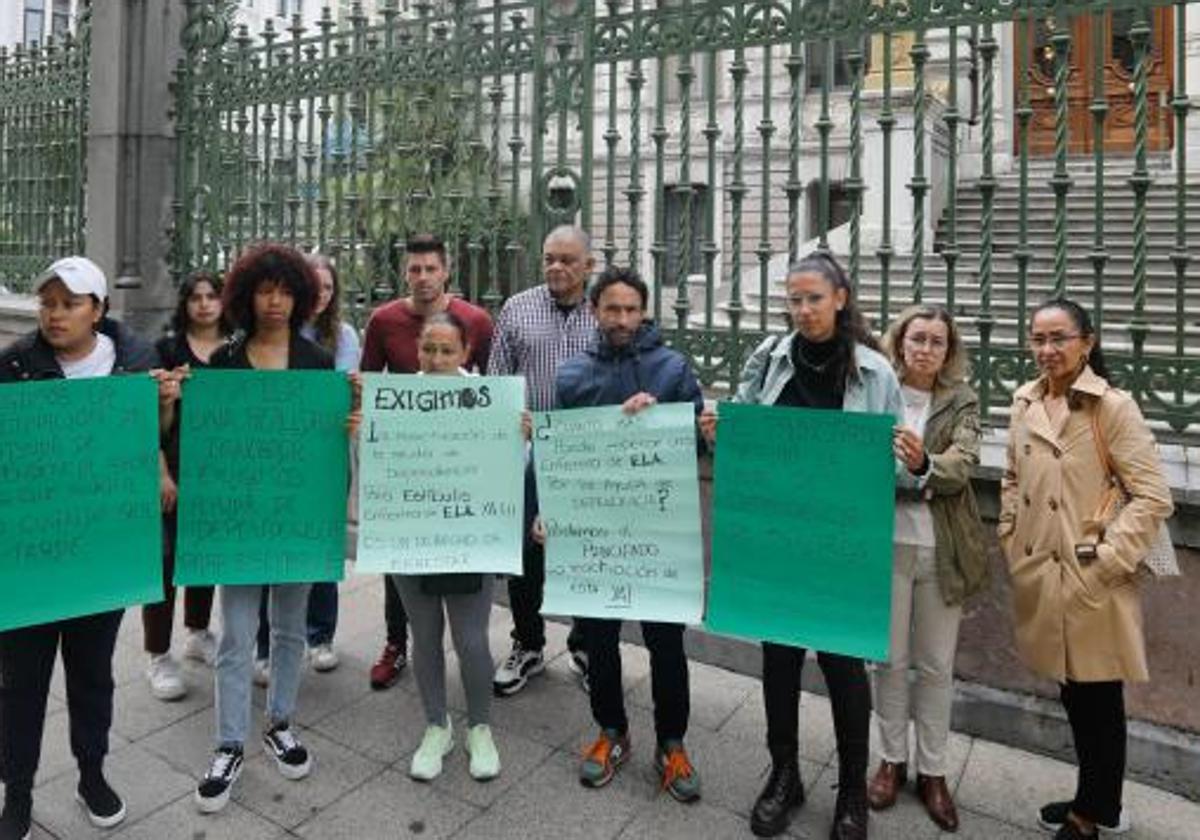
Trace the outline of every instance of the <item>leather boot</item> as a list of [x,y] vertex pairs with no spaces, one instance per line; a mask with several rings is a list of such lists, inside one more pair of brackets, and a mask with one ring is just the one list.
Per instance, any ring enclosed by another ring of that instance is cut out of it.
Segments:
[[833,824],[830,833],[830,840],[868,840],[868,809],[865,791],[852,791],[839,787]]
[[868,786],[867,795],[869,806],[874,810],[886,810],[895,804],[899,790],[907,783],[907,768],[904,762],[895,763],[883,760]]
[[792,809],[800,806],[804,803],[805,795],[797,759],[787,761],[773,764],[769,779],[754,805],[751,816],[751,830],[757,837],[773,837],[783,832],[790,823]]
[[957,830],[959,823],[957,812],[950,792],[943,776],[927,776],[918,774],[917,783],[918,796],[924,805],[927,812],[935,824],[947,832],[953,832]]

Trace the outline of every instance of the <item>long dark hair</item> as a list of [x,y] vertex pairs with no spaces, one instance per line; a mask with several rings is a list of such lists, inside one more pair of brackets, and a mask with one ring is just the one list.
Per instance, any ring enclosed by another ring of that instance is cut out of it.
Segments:
[[[179,337],[185,336],[190,326],[190,322],[187,310],[188,301],[198,285],[203,282],[208,283],[219,298],[223,295],[223,281],[219,274],[205,270],[197,270],[187,275],[179,286],[177,294],[177,304],[170,323],[169,334]],[[225,308],[222,306],[221,318],[218,322],[218,331],[223,336],[228,335],[231,331]]]
[[328,272],[332,281],[332,293],[329,303],[323,312],[317,315],[313,323],[318,342],[331,352],[336,352],[341,323],[340,310],[341,285],[339,275],[331,258],[323,254],[315,253],[306,257],[315,272],[322,270]]
[[835,381],[848,382],[857,377],[857,366],[855,356],[855,344],[861,344],[882,353],[881,346],[870,330],[869,324],[856,303],[852,286],[845,272],[833,256],[823,251],[814,251],[789,267],[788,278],[801,274],[813,273],[819,275],[835,289],[846,290],[846,303],[836,315],[834,338],[836,345],[833,356],[833,371],[836,375]]
[[1081,337],[1093,339],[1092,347],[1087,359],[1087,363],[1095,374],[1106,380],[1110,378],[1101,345],[1100,336],[1096,333],[1089,314],[1082,306],[1073,300],[1065,297],[1055,297],[1041,303],[1032,310],[1029,317],[1030,329],[1037,315],[1046,310],[1057,309],[1067,314]]

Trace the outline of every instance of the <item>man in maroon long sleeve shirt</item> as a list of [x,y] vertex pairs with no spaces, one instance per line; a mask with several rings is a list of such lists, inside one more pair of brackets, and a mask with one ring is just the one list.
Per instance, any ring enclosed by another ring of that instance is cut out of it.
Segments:
[[[417,350],[420,333],[426,318],[434,313],[448,311],[460,318],[467,327],[470,345],[469,368],[485,371],[491,344],[493,325],[489,314],[483,309],[447,293],[449,269],[445,245],[435,235],[421,234],[409,240],[406,247],[406,273],[409,295],[386,304],[375,310],[367,324],[360,368],[365,372],[415,373],[419,370]],[[407,661],[407,617],[398,594],[385,576],[385,612],[387,627],[387,641],[379,658],[372,668],[370,678],[372,688],[385,689],[395,683]]]

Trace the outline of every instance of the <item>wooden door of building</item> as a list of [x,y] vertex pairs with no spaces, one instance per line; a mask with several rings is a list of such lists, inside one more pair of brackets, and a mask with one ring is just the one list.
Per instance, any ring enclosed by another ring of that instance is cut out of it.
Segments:
[[[1132,153],[1135,141],[1135,102],[1133,86],[1136,53],[1129,31],[1135,19],[1133,10],[1107,12],[1097,28],[1091,15],[1083,15],[1070,22],[1071,38],[1068,54],[1067,96],[1068,100],[1067,145],[1069,154],[1091,153],[1099,141],[1107,152]],[[1039,157],[1055,154],[1055,58],[1053,36],[1058,23],[1050,18],[1022,24],[1027,27],[1025,41],[1030,51],[1028,63],[1029,101],[1033,112],[1029,132],[1029,154]],[[1168,7],[1155,9],[1150,17],[1150,65],[1148,69],[1148,149],[1154,151],[1172,148],[1173,118],[1170,106],[1173,72],[1172,10]],[[1096,94],[1095,70],[1096,51],[1101,53],[1103,92],[1108,108],[1102,131],[1098,134],[1090,107]],[[1014,62],[1017,103],[1021,96],[1020,61]]]

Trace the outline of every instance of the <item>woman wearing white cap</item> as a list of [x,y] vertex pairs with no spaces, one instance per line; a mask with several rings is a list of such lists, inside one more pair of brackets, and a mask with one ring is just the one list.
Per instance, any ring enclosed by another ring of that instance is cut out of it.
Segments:
[[[5,804],[0,820],[0,838],[28,838],[31,826],[32,790],[39,761],[50,680],[60,643],[66,678],[71,747],[81,773],[76,795],[94,826],[106,828],[119,824],[125,817],[125,804],[106,782],[103,771],[113,707],[112,658],[123,610],[117,610],[0,632],[0,776],[5,782]],[[45,379],[93,377],[152,370],[158,361],[153,347],[107,316],[107,285],[102,269],[83,257],[67,257],[56,262],[37,279],[38,329],[14,342],[0,354],[0,384]],[[160,380],[160,396],[178,385],[167,378]]]

